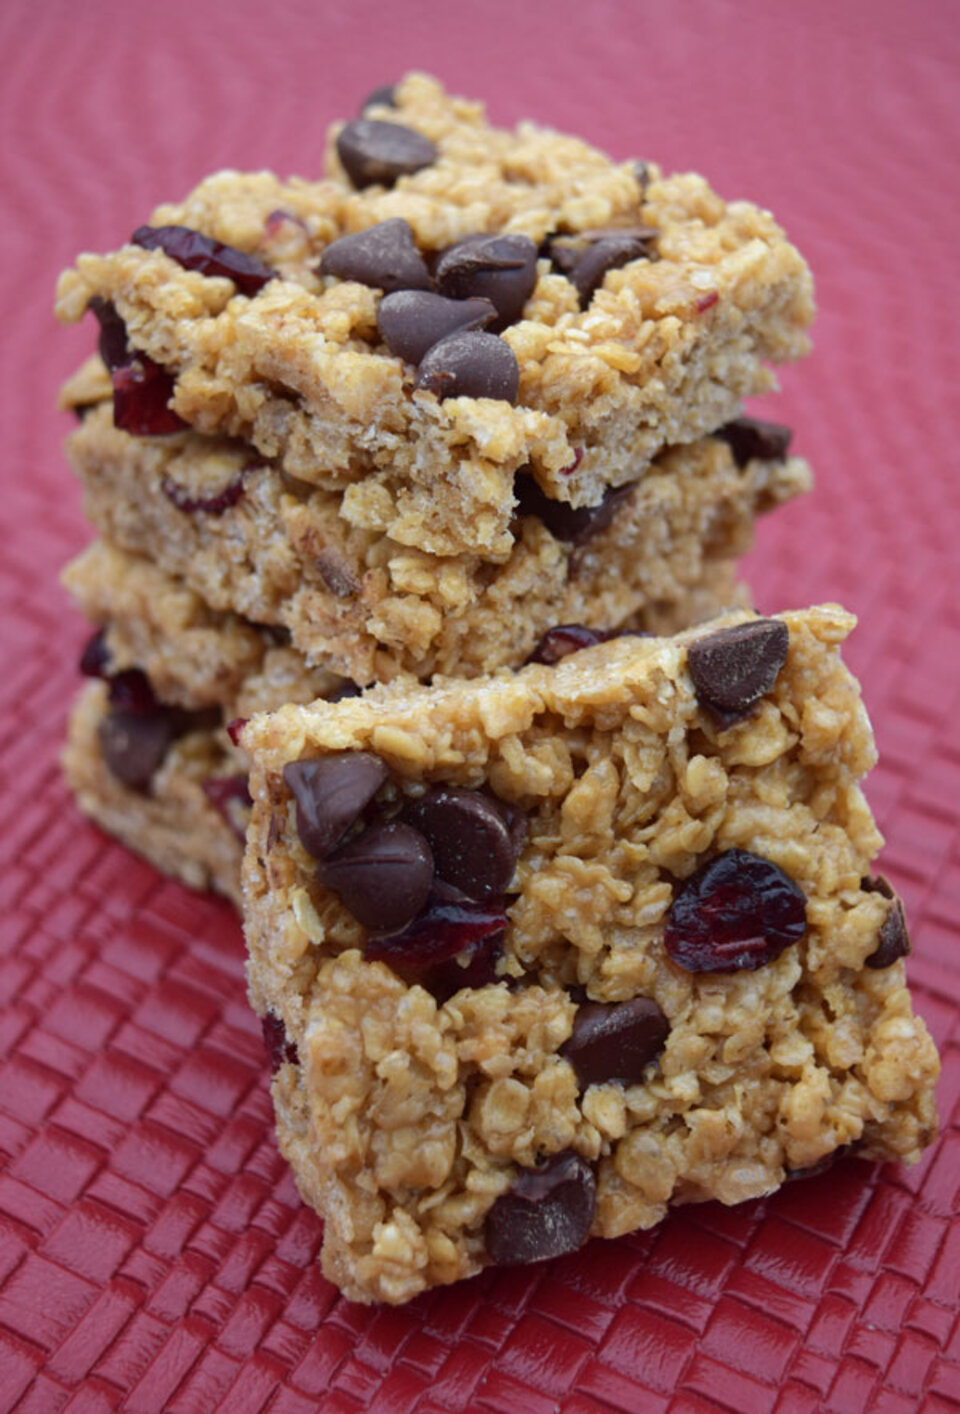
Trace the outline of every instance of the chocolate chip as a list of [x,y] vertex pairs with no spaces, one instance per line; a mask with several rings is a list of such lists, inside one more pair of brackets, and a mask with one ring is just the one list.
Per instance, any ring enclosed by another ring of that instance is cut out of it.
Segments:
[[110,772],[125,785],[136,791],[146,791],[155,772],[162,763],[170,746],[178,734],[179,724],[175,713],[163,710],[156,711],[151,715],[121,710],[111,710],[98,725],[98,738],[101,754]]
[[696,640],[688,648],[688,667],[693,680],[698,701],[718,718],[723,726],[728,726],[747,715],[751,707],[772,688],[787,657],[789,638],[787,626],[781,619],[755,619]]
[[479,901],[504,892],[510,883],[518,852],[505,814],[490,797],[473,790],[451,786],[435,786],[421,797],[408,803],[403,815],[426,837],[432,852],[438,878],[458,889],[470,899]]
[[416,246],[409,223],[400,218],[394,218],[334,241],[324,251],[320,264],[320,273],[378,288],[387,293],[402,290],[429,290],[430,279],[426,264]]
[[378,106],[396,108],[396,85],[385,85],[376,88],[370,92],[364,100],[360,110],[362,115],[369,107]]
[[438,155],[437,147],[429,139],[411,128],[396,123],[360,118],[347,123],[337,137],[336,144],[339,159],[355,188],[362,189],[373,184],[392,186],[400,177],[412,174],[434,163]]
[[519,389],[519,369],[514,353],[508,344],[494,334],[473,330],[454,334],[442,340],[430,349],[421,362],[414,385],[415,389],[432,392],[441,400],[450,397],[492,398],[515,404]]
[[635,1084],[642,1081],[647,1064],[655,1059],[663,1049],[670,1031],[669,1021],[652,998],[638,997],[624,1002],[610,1004],[588,1003],[578,1007],[571,1036],[559,1052],[572,1064],[582,1089],[592,1084],[613,1081]]
[[387,768],[377,756],[362,751],[288,763],[283,770],[284,781],[296,801],[297,831],[303,848],[317,859],[323,858],[333,850],[388,778]]
[[728,443],[738,466],[742,468],[752,459],[771,460],[783,460],[787,455],[792,438],[792,431],[788,426],[744,416],[728,422],[713,435]]
[[841,1145],[810,1165],[801,1168],[784,1170],[784,1182],[789,1182],[807,1179],[820,1175],[832,1168],[836,1161],[846,1156],[852,1149],[854,1145]]
[[553,665],[571,654],[605,641],[608,635],[582,625],[572,624],[556,626],[546,632],[526,661],[529,664],[535,663]]
[[362,695],[362,688],[357,684],[347,679],[345,679],[334,691],[326,695],[325,700],[332,703],[341,701]]
[[632,495],[635,485],[609,489],[597,506],[574,508],[567,503],[547,497],[531,474],[521,473],[516,477],[514,489],[517,500],[516,514],[536,516],[553,536],[561,542],[580,545],[609,526],[624,502]]
[[800,886],[772,861],[735,847],[709,860],[678,886],[665,923],[664,946],[670,959],[685,970],[697,973],[757,970],[775,960],[787,946],[799,942],[806,932],[806,898]]
[[496,319],[496,310],[489,300],[477,298],[467,299],[451,299],[423,290],[404,290],[386,296],[380,303],[378,314],[379,332],[392,353],[412,364],[418,364],[432,346],[455,332],[483,328]]
[[571,1150],[547,1159],[535,1169],[521,1171],[508,1192],[498,1197],[487,1215],[485,1230],[486,1249],[491,1259],[498,1265],[525,1264],[560,1256],[580,1249],[589,1235],[596,1208],[596,1178],[587,1162]]
[[877,948],[865,959],[865,965],[873,969],[884,969],[911,953],[912,949],[903,903],[886,878],[881,875],[874,877],[868,877],[861,882],[861,890],[878,893],[891,903],[879,932]]
[[445,250],[439,257],[434,271],[437,287],[441,294],[458,299],[474,296],[487,299],[496,307],[498,318],[492,329],[499,331],[520,318],[525,304],[535,286],[537,277],[537,247],[530,238],[521,234],[479,235],[466,238]]
[[630,228],[601,228],[553,238],[549,246],[550,259],[571,281],[579,291],[581,308],[585,309],[608,271],[642,258],[650,259],[654,252],[654,243],[659,233],[656,228],[641,226]]
[[427,902],[433,878],[433,862],[428,844],[419,831],[404,823],[395,821],[373,825],[318,865],[317,878],[321,884],[336,891],[344,904],[362,926],[372,931],[388,933],[404,928],[415,919]]

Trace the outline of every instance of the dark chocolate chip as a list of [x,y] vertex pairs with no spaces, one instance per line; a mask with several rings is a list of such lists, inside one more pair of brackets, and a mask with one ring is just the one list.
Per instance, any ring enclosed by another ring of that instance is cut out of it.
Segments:
[[361,189],[373,184],[392,186],[400,177],[412,174],[433,164],[439,154],[433,142],[415,130],[400,124],[361,118],[347,122],[337,137],[336,144],[339,159],[355,188]]
[[496,310],[488,299],[452,299],[424,290],[404,290],[385,296],[378,309],[378,326],[381,336],[392,353],[412,364],[418,364],[432,346],[457,331],[485,328],[496,318]]
[[326,696],[324,700],[333,703],[362,695],[362,689],[358,684],[346,679],[337,688]]
[[421,362],[414,385],[416,389],[432,392],[441,400],[450,397],[492,398],[515,404],[519,389],[519,369],[515,355],[507,343],[494,334],[472,330],[454,334],[442,340],[430,349]]
[[654,227],[639,226],[630,228],[601,228],[553,238],[549,246],[550,257],[554,265],[569,278],[578,290],[581,308],[586,308],[607,272],[638,259],[649,259],[654,253],[656,239],[659,233]]
[[373,825],[318,865],[317,878],[322,885],[337,892],[344,904],[363,927],[375,932],[392,932],[405,928],[422,910],[428,899],[433,879],[433,862],[428,844],[419,831],[404,823],[394,821]]
[[89,301],[87,306],[97,319],[100,329],[98,348],[100,356],[107,368],[111,373],[129,363],[132,356],[129,346],[125,323],[112,303],[99,296],[93,296]]
[[404,290],[430,290],[430,278],[426,264],[415,244],[411,227],[402,218],[394,218],[334,241],[324,251],[319,268],[321,273],[381,289],[386,293]]
[[478,949],[490,947],[501,939],[509,921],[500,901],[486,903],[467,900],[455,890],[435,880],[427,904],[405,928],[388,936],[368,939],[364,949],[367,959],[385,961],[398,972],[416,975],[423,974],[465,952],[476,955]]
[[485,1233],[487,1251],[494,1263],[504,1265],[531,1263],[563,1255],[579,1249],[589,1236],[596,1208],[596,1179],[588,1163],[573,1151],[566,1151],[547,1160],[535,1169],[521,1170],[509,1191],[498,1198],[487,1215]]
[[437,287],[441,294],[457,299],[480,297],[489,300],[497,309],[497,319],[492,329],[499,331],[520,318],[524,307],[536,284],[538,252],[535,243],[527,236],[520,234],[478,235],[469,237],[446,249],[439,257],[434,272]]
[[861,889],[866,892],[877,892],[890,902],[890,906],[879,931],[877,948],[865,959],[865,965],[873,969],[884,969],[911,953],[912,949],[903,903],[886,878],[881,875],[874,877],[868,877],[861,882]]
[[270,1064],[271,1073],[275,1074],[283,1064],[297,1064],[299,1060],[297,1048],[294,1042],[288,1040],[283,1020],[268,1010],[261,1019],[264,1045]]
[[618,1080],[630,1085],[641,1082],[647,1065],[663,1051],[670,1029],[669,1022],[657,1003],[652,998],[638,997],[624,1002],[610,1004],[588,1003],[578,1007],[571,1036],[559,1052],[572,1064],[582,1089],[592,1084]]
[[565,543],[581,545],[610,525],[619,510],[635,489],[634,485],[609,489],[597,506],[574,508],[567,503],[547,497],[531,474],[521,473],[516,477],[514,489],[517,500],[517,514],[536,516],[555,538]]
[[806,929],[806,898],[800,886],[770,860],[735,847],[708,861],[678,887],[667,917],[664,935],[665,950],[672,961],[685,970],[698,973],[712,972],[753,971],[773,961],[790,945],[801,941]]
[[714,435],[728,443],[738,466],[742,468],[752,459],[771,460],[783,460],[787,455],[792,438],[792,431],[788,426],[743,416],[724,425]]
[[138,228],[131,237],[132,243],[148,250],[161,250],[184,268],[211,277],[223,277],[231,279],[242,294],[253,296],[277,276],[277,272],[255,257],[188,227],[175,225],[157,227],[145,226]]
[[316,858],[322,859],[333,850],[388,778],[387,768],[377,756],[363,752],[347,752],[316,759],[291,762],[284,767],[284,780],[296,802],[297,831],[303,848]]
[[80,673],[85,676],[95,678],[104,678],[108,677],[111,657],[106,644],[107,629],[104,625],[96,631],[85,645],[78,664]]
[[771,690],[786,660],[789,644],[788,627],[781,619],[755,619],[714,633],[693,642],[688,648],[688,665],[699,703],[720,718],[722,725],[727,726],[745,716],[760,698]]
[[179,723],[175,712],[161,710],[149,715],[113,709],[100,721],[98,728],[98,738],[101,754],[110,772],[125,785],[134,790],[145,792],[179,730]]
[[458,889],[470,899],[479,901],[504,892],[509,884],[515,867],[517,852],[506,814],[492,798],[477,791],[451,786],[434,786],[418,799],[408,802],[403,815],[426,837],[432,852],[438,878]]
[[607,635],[582,625],[572,624],[555,626],[546,632],[526,661],[529,664],[535,663],[553,665],[569,655],[607,640]]
[[369,107],[378,106],[396,108],[396,85],[383,85],[372,90],[365,98],[360,110],[362,115]]

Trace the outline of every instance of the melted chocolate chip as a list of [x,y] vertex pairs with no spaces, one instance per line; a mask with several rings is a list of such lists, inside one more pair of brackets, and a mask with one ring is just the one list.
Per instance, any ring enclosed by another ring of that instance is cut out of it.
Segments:
[[378,330],[391,352],[412,364],[418,364],[432,346],[455,332],[484,328],[496,318],[496,310],[488,299],[452,299],[420,289],[401,291],[388,295],[381,301],[378,312]]
[[688,667],[700,705],[706,707],[725,728],[747,715],[752,707],[772,688],[786,660],[789,644],[788,626],[780,619],[755,619],[696,640],[688,648]]
[[378,106],[393,108],[397,107],[395,85],[383,85],[372,90],[365,98],[360,110],[362,115],[369,107]]
[[589,1235],[596,1208],[596,1179],[588,1163],[574,1152],[568,1151],[549,1159],[534,1169],[521,1171],[508,1192],[498,1197],[487,1215],[485,1230],[486,1247],[491,1259],[498,1265],[525,1264],[560,1256],[580,1249]]
[[322,859],[334,849],[388,778],[387,768],[377,756],[362,751],[287,763],[283,772],[284,780],[296,802],[297,831],[303,848],[315,858]]
[[553,665],[571,654],[605,641],[608,635],[582,625],[572,624],[555,626],[545,633],[527,660],[528,664],[536,663],[548,665]]
[[677,887],[667,918],[663,941],[668,955],[678,966],[696,973],[712,972],[753,971],[773,961],[788,946],[803,939],[806,927],[806,897],[798,885],[782,870],[769,860],[735,847],[713,858]]
[[783,460],[787,455],[792,438],[792,430],[786,426],[745,416],[730,421],[713,435],[728,443],[738,466],[742,468],[752,459],[773,460]]
[[404,290],[430,290],[430,279],[426,264],[415,244],[412,231],[408,223],[400,218],[393,218],[354,234],[344,236],[333,242],[324,251],[320,264],[320,273],[381,289],[386,293]]
[[624,1002],[609,1004],[587,1003],[578,1007],[571,1036],[559,1052],[572,1064],[582,1089],[592,1084],[619,1081],[629,1084],[641,1083],[647,1065],[663,1051],[670,1029],[669,1022],[656,1002],[652,998],[638,997]]
[[565,502],[555,500],[546,496],[532,475],[523,472],[516,477],[514,488],[517,499],[517,515],[535,515],[555,538],[565,543],[580,545],[609,526],[623,504],[633,493],[634,485],[609,489],[598,506],[574,508]]
[[436,880],[425,908],[404,928],[387,936],[369,939],[365,946],[365,956],[371,960],[383,960],[400,973],[432,975],[433,969],[467,951],[475,958],[479,950],[499,947],[508,919],[500,903],[471,901]]
[[889,901],[890,906],[879,931],[877,947],[865,960],[865,965],[873,969],[884,969],[911,953],[912,949],[903,903],[886,878],[881,875],[874,877],[868,877],[861,882],[861,889],[866,892],[876,892]]
[[480,331],[465,331],[449,336],[433,346],[421,362],[414,385],[416,389],[432,392],[441,400],[450,397],[490,398],[516,403],[519,387],[519,370],[516,358],[510,346],[496,335]]
[[271,1074],[276,1074],[283,1064],[298,1064],[299,1058],[296,1044],[288,1040],[286,1030],[282,1019],[268,1011],[261,1019],[264,1046],[270,1063]]
[[388,933],[403,929],[420,913],[428,899],[433,879],[433,862],[429,846],[419,831],[404,823],[394,821],[372,825],[318,865],[317,878],[322,885],[337,892],[344,904],[362,926],[372,931]]
[[176,712],[161,709],[149,715],[128,711],[113,709],[98,724],[98,738],[101,754],[110,772],[128,788],[145,792],[179,730],[179,722]]
[[132,243],[148,250],[161,250],[185,269],[198,272],[205,276],[230,278],[242,294],[253,296],[275,277],[277,272],[255,257],[185,226],[167,225],[158,227],[143,226],[137,229],[131,238]]
[[651,258],[658,231],[648,226],[618,230],[613,228],[579,233],[575,236],[554,238],[550,246],[551,259],[574,284],[579,294],[581,308],[586,309],[606,274],[635,260]]
[[373,184],[392,186],[400,177],[412,174],[434,163],[438,155],[437,148],[429,139],[411,128],[396,123],[360,118],[347,123],[337,137],[336,144],[339,159],[355,188],[362,189]]
[[535,287],[537,276],[537,248],[530,238],[521,234],[481,235],[469,237],[448,248],[439,256],[434,273],[437,287],[441,294],[457,299],[479,297],[487,299],[496,307],[497,318],[492,327],[497,332],[520,318],[527,300]]
[[510,883],[517,857],[517,842],[511,832],[506,815],[494,800],[480,792],[453,786],[435,786],[421,797],[408,803],[403,815],[424,835],[430,845],[438,878],[459,890],[469,898],[478,901],[503,893]]

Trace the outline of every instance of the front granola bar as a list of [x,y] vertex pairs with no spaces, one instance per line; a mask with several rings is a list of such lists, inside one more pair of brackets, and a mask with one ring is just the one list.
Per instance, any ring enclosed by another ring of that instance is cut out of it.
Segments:
[[671,639],[621,638],[515,674],[423,687],[394,684],[332,706],[288,707],[249,722],[242,739],[255,764],[244,884],[250,994],[274,1041],[277,1135],[303,1195],[325,1217],[324,1270],[352,1299],[398,1302],[496,1263],[532,1261],[576,1249],[590,1234],[609,1237],[656,1224],[671,1205],[711,1198],[730,1204],[764,1194],[848,1148],[864,1158],[915,1160],[937,1129],[933,1093],[939,1058],[905,988],[906,929],[901,905],[871,869],[881,840],[859,786],[875,758],[869,722],[838,650],[854,619],[829,605],[768,620],[741,613]]

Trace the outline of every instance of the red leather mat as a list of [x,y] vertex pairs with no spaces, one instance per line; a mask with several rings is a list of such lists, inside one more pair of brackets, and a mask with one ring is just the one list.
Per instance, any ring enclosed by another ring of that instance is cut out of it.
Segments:
[[[134,1411],[425,1414],[751,1412],[959,1410],[960,1118],[960,674],[957,274],[960,33],[951,1],[723,0],[457,5],[411,0],[404,4],[164,0],[164,4],[6,0],[0,11],[2,369],[5,443],[0,500],[0,987],[0,1408],[22,1411]],[[915,998],[943,1050],[942,1138],[919,1168],[873,1170],[854,1161],[758,1204],[681,1210],[656,1230],[539,1268],[491,1274],[397,1310],[348,1306],[318,1273],[319,1221],[301,1205],[274,1147],[260,1037],[243,999],[241,932],[226,906],[171,885],[81,821],[58,776],[57,755],[83,630],[56,584],[57,567],[89,536],[57,444],[66,426],[52,411],[57,383],[93,345],[93,329],[56,331],[49,311],[56,272],[81,248],[110,249],[164,200],[223,164],[318,174],[325,126],[369,89],[411,66],[429,68],[509,122],[528,115],[582,133],[615,153],[704,170],[726,195],[747,194],[775,210],[815,267],[821,308],[814,359],[785,373],[778,407],[819,474],[815,496],[766,523],[750,566],[762,608],[838,598],[863,615],[848,656],[863,679],[883,758],[868,789],[889,841],[883,866],[906,896],[915,929]]]

